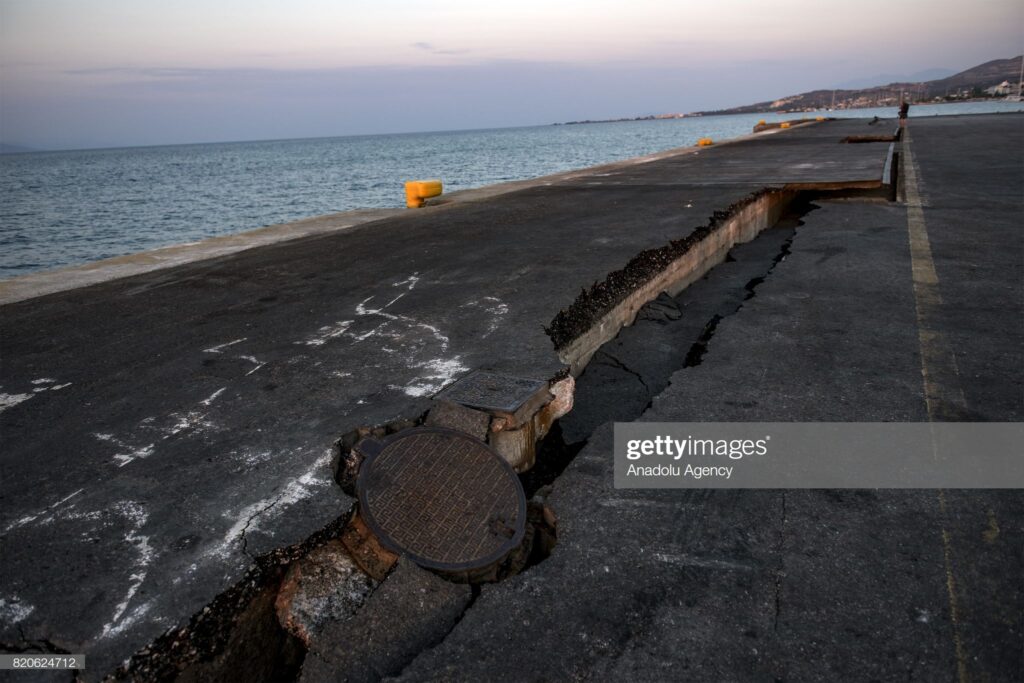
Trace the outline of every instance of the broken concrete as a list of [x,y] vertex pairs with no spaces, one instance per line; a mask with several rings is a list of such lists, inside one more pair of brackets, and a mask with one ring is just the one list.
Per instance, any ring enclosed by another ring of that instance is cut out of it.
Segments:
[[490,415],[484,412],[476,410],[446,400],[435,400],[426,418],[425,425],[430,426],[444,427],[465,433],[483,442],[486,442],[491,419]]
[[546,436],[554,423],[572,409],[575,384],[571,374],[549,382],[513,377],[487,372],[474,372],[442,391],[435,400],[425,424],[452,428],[484,441],[510,464],[517,473],[528,471],[535,463],[537,442]]
[[399,556],[383,546],[378,538],[369,528],[358,513],[352,515],[342,532],[340,541],[351,558],[362,571],[376,581],[383,581],[398,561]]
[[302,670],[300,681],[307,683],[346,681],[350,683],[371,682],[396,674],[419,653],[442,641],[461,617],[474,597],[470,586],[448,582],[406,560],[400,560],[392,574],[367,600],[357,620],[334,621],[327,624],[321,634],[312,640]]
[[[353,503],[333,483],[331,442],[360,426],[419,419],[433,393],[471,368],[488,367],[504,373],[555,378],[565,369],[542,329],[586,287],[624,266],[631,256],[684,238],[716,212],[770,185],[788,190],[817,183],[879,185],[884,153],[872,145],[839,145],[836,140],[860,130],[864,122],[848,121],[801,127],[758,139],[617,169],[608,176],[582,176],[490,200],[427,208],[398,223],[387,221],[1,307],[4,393],[27,398],[0,413],[5,438],[4,545],[33,551],[0,554],[9,602],[23,607],[18,620],[2,626],[5,641],[49,639],[63,647],[90,653],[88,678],[99,677],[162,634],[185,623],[245,575],[257,556],[322,529]],[[645,283],[625,280],[609,301],[620,301]],[[37,383],[51,380],[55,389],[36,393]]]
[[278,619],[283,627],[308,645],[327,621],[339,621],[349,618],[358,610],[377,583],[359,568],[343,544],[339,540],[331,539],[291,565],[278,591],[275,606]]
[[752,241],[733,247],[720,265],[674,297],[664,293],[641,309],[633,325],[624,329],[596,352],[577,383],[579,407],[561,420],[561,434],[568,444],[583,442],[597,427],[608,421],[632,421],[639,417],[655,397],[667,387],[672,373],[686,366],[698,364],[718,321],[738,311],[776,264],[784,258],[799,221],[799,214],[813,208],[801,203],[774,226],[762,232]]
[[[1024,498],[1019,491],[803,491],[615,490],[612,486],[612,430],[609,422],[595,431],[546,498],[560,511],[558,549],[544,564],[501,584],[484,587],[480,597],[442,644],[422,654],[403,671],[400,681],[693,679],[698,680],[1016,680],[1021,670]],[[824,204],[798,228],[787,257],[776,265],[737,312],[722,318],[699,363],[674,372],[641,418],[648,421],[927,420],[906,208],[876,204]],[[978,370],[960,373],[968,408],[975,419],[1019,419],[1024,403],[1018,379],[1024,316],[1020,297],[989,308],[987,292],[1024,284],[1024,263],[1006,248],[1019,224],[1022,197],[1007,190],[1024,182],[1024,166],[998,163],[999,150],[981,141],[1006,138],[1024,144],[1024,117],[984,117],[984,130],[952,144],[953,121],[921,121],[921,176],[938,206],[923,209],[936,243],[936,268],[948,299],[937,333],[949,336],[964,360]],[[975,208],[979,195],[995,201],[979,219],[956,221],[945,212]],[[961,161],[966,153],[994,162],[967,172]],[[578,398],[583,408],[592,364],[581,378]],[[675,308],[662,300],[657,313],[678,320]],[[492,643],[522,654],[509,663]],[[634,379],[633,391],[646,397],[645,388]],[[968,268],[981,283],[959,276]]]

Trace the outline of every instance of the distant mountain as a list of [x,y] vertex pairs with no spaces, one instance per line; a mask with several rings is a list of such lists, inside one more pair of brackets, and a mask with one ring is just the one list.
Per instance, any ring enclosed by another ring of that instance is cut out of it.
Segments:
[[866,78],[855,79],[835,84],[836,89],[859,89],[875,87],[882,83],[905,82],[922,82],[946,78],[956,73],[953,69],[941,68],[931,68],[911,74],[881,74]]
[[955,100],[984,96],[984,90],[1008,80],[1015,87],[1020,77],[1022,56],[993,60],[945,77],[928,80],[916,80],[896,81],[883,85],[845,89],[822,89],[750,105],[715,111],[699,112],[705,114],[747,113],[777,111],[807,111],[832,107],[839,109],[894,105],[898,103],[901,91],[910,102]]

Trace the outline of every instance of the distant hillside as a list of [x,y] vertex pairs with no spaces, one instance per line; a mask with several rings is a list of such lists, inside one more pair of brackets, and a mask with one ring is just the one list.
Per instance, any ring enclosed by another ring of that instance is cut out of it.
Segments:
[[938,68],[931,68],[908,75],[880,74],[865,78],[858,78],[835,84],[834,88],[853,90],[874,87],[881,83],[902,82],[921,82],[945,78],[957,73],[954,69]]
[[1022,56],[1005,59],[996,59],[944,78],[920,82],[897,82],[862,89],[822,89],[750,105],[715,111],[698,112],[702,114],[724,114],[775,111],[806,111],[833,107],[837,109],[897,105],[901,91],[910,102],[954,100],[985,96],[984,90],[1008,80],[1013,86],[1012,93],[1016,95],[1016,86],[1020,77]]

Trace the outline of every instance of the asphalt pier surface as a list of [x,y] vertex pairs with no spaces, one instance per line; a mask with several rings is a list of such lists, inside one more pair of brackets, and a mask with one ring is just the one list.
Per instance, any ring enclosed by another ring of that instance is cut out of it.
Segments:
[[[915,421],[934,419],[1019,421],[1024,415],[1024,308],[1021,245],[1024,115],[915,119],[901,146],[901,202],[816,200],[782,233],[768,230],[666,306],[690,326],[658,347],[627,339],[629,327],[583,372],[576,410],[562,421],[585,447],[556,480],[548,501],[559,517],[559,542],[552,556],[524,573],[481,590],[451,629],[393,673],[403,680],[691,679],[696,680],[1015,680],[1020,674],[1024,570],[1024,496],[1020,492],[616,491],[611,480],[611,419]],[[348,512],[354,502],[332,481],[331,443],[354,428],[421,416],[437,390],[475,368],[546,380],[565,368],[544,328],[586,288],[642,252],[679,240],[720,212],[765,189],[870,189],[881,185],[889,153],[887,143],[841,144],[845,136],[891,133],[895,123],[852,120],[818,123],[480,198],[23,301],[0,307],[2,486],[0,493],[0,641],[10,650],[35,644],[89,656],[85,680],[100,679],[167,630],[180,626],[243,576],[261,554],[300,542]],[[616,399],[611,365],[616,343],[632,350],[614,357],[636,383]],[[926,254],[937,275],[938,300],[911,277]]]

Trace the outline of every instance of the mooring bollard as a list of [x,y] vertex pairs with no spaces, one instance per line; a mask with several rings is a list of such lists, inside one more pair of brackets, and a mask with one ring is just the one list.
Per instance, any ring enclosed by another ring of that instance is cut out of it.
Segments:
[[425,199],[441,195],[443,190],[442,185],[442,181],[438,179],[428,180],[407,181],[405,184],[405,190],[407,205],[408,208],[419,208],[423,206]]

